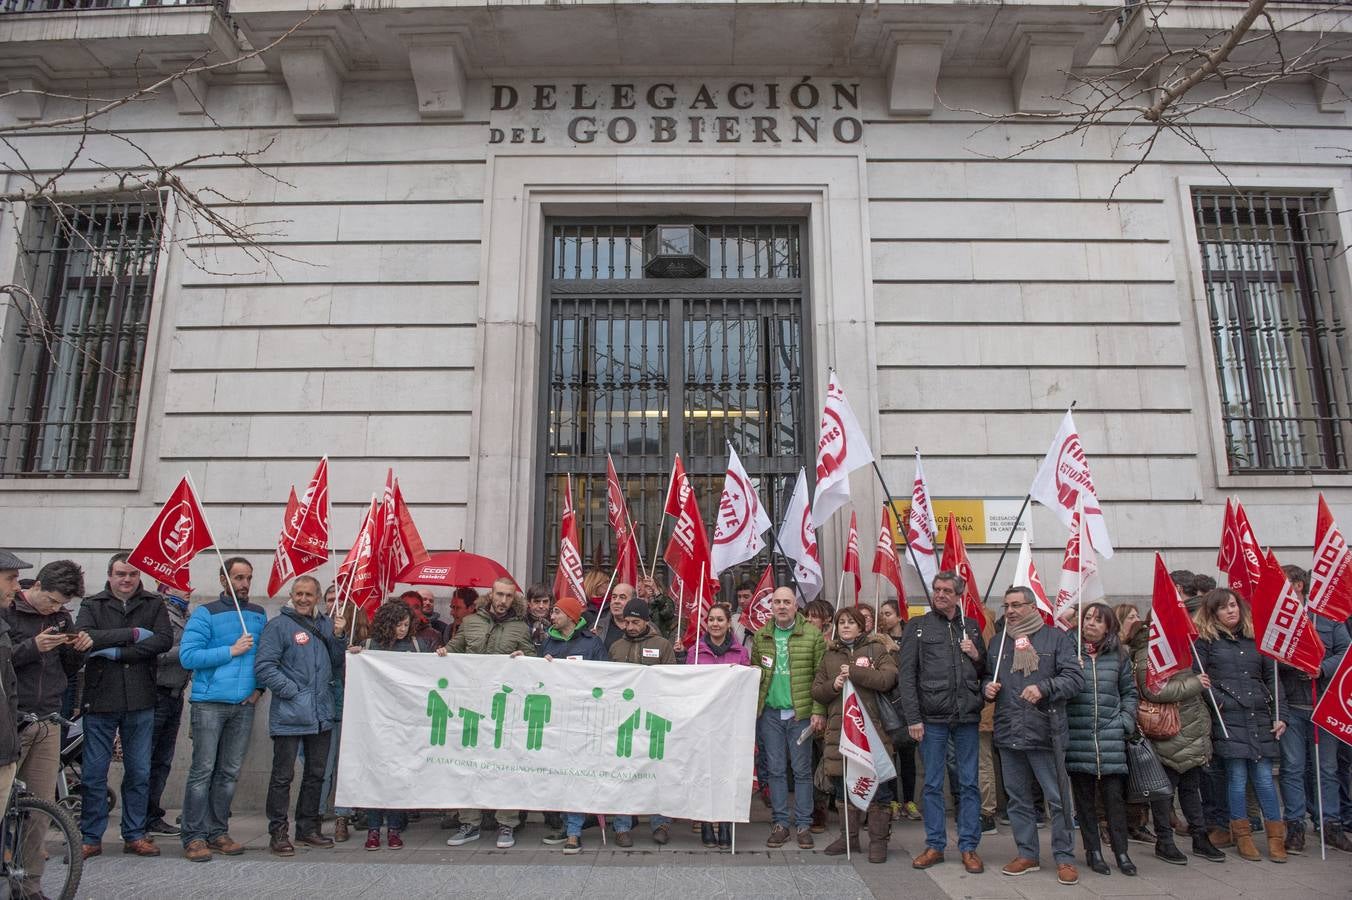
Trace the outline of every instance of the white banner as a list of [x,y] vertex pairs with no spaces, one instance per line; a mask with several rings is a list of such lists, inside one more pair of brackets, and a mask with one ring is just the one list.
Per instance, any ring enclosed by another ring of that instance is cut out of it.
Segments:
[[367,651],[348,657],[336,804],[362,808],[503,808],[615,814],[659,814],[702,821],[749,821],[758,669],[728,665],[646,667],[604,662]]

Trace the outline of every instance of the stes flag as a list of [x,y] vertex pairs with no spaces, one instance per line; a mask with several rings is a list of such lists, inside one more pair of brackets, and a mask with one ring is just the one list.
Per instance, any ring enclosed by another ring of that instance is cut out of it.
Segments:
[[715,577],[733,566],[754,558],[766,545],[762,535],[774,527],[759,500],[756,489],[734,449],[729,444],[729,458],[723,490],[720,499],[710,563],[710,575]]
[[919,573],[923,584],[930,585],[938,570],[936,549],[937,528],[921,462],[920,452],[916,449],[916,472],[913,486],[912,503],[906,519],[906,539],[908,547],[905,559]]
[[871,464],[874,458],[864,433],[846,399],[835,372],[831,371],[829,379],[826,402],[822,413],[816,460],[816,489],[812,504],[817,524],[825,523],[833,513],[850,501],[849,474],[860,467]]
[[1084,515],[1088,516],[1088,531],[1094,548],[1107,560],[1113,556],[1113,550],[1084,450],[1070,411],[1068,410],[1039,469],[1029,490],[1029,496],[1053,511],[1064,525],[1069,528],[1078,503],[1083,503]]
[[787,507],[778,540],[780,549],[794,564],[794,575],[800,591],[799,604],[803,605],[815,599],[821,591],[824,579],[820,561],[813,511],[810,504],[805,471],[801,468],[793,493]]
[[1062,576],[1055,606],[1055,623],[1063,630],[1069,630],[1078,619],[1077,611],[1085,605],[1103,599],[1104,595],[1094,550],[1091,545],[1086,527],[1086,520],[1077,507],[1072,519],[1072,525],[1063,559]]

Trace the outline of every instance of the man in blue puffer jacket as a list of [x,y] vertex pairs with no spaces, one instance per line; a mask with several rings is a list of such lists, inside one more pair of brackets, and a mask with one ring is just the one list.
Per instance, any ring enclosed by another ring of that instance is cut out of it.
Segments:
[[295,812],[296,840],[314,848],[332,848],[333,840],[321,834],[320,796],[336,712],[330,684],[333,673],[344,667],[345,623],[341,615],[332,620],[316,613],[322,587],[314,577],[300,576],[293,583],[289,605],[265,627],[255,662],[255,673],[260,686],[273,693],[269,713],[269,733],[273,741],[273,759],[265,806],[269,822],[270,850],[276,856],[294,856],[295,849],[288,837],[288,809],[295,764],[300,746],[304,746],[304,767]]
[[255,648],[267,621],[265,609],[248,601],[253,569],[250,563],[240,556],[224,561],[229,584],[223,574],[220,578],[223,590],[218,600],[197,607],[188,619],[179,646],[179,664],[192,672],[190,727],[193,750],[191,765],[185,788],[181,834],[185,858],[197,862],[211,861],[213,852],[234,856],[242,853],[244,848],[230,837],[227,830],[236,783],[251,736],[256,701],[260,695],[254,675]]

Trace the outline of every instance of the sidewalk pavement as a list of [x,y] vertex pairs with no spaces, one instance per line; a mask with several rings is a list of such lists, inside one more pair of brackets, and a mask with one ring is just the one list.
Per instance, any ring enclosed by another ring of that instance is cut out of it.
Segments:
[[911,868],[909,859],[924,848],[923,823],[902,820],[894,823],[889,862],[872,866],[860,852],[850,861],[821,853],[837,829],[816,836],[816,850],[800,851],[792,843],[776,851],[764,848],[768,825],[759,821],[739,826],[735,855],[704,850],[686,822],[674,822],[668,846],[653,845],[645,823],[635,829],[635,847],[627,851],[601,844],[596,828],[585,830],[582,854],[565,858],[560,847],[541,844],[544,828],[536,814],[517,833],[516,847],[497,851],[492,833],[462,847],[448,848],[436,814],[425,814],[404,832],[405,850],[364,851],[365,831],[354,831],[351,840],[328,851],[297,847],[297,857],[281,860],[268,854],[266,823],[261,815],[235,816],[231,834],[248,848],[244,856],[196,864],[182,859],[177,838],[156,838],[166,855],[158,859],[123,857],[115,824],[105,837],[105,855],[88,860],[79,893],[80,898],[145,900],[149,897],[202,898],[395,898],[403,900],[454,893],[457,898],[531,897],[642,900],[804,898],[906,900],[1021,900],[1160,897],[1199,900],[1257,897],[1309,900],[1352,897],[1352,855],[1330,851],[1327,861],[1320,861],[1317,850],[1284,864],[1245,862],[1232,854],[1221,865],[1190,857],[1188,866],[1171,866],[1154,858],[1151,846],[1132,844],[1131,853],[1141,872],[1139,877],[1093,875],[1081,865],[1079,886],[1060,887],[1046,846],[1043,871],[1014,878],[1001,875],[998,869],[1015,854],[1008,826],[983,838],[980,850],[988,871],[976,876],[965,874],[952,843],[948,862],[922,872]]

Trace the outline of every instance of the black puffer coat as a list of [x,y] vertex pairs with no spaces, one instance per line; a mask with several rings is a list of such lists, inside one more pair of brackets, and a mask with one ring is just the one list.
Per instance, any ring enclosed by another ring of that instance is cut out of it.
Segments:
[[[907,623],[902,636],[899,659],[899,680],[903,717],[907,726],[929,722],[952,724],[979,723],[984,703],[980,692],[982,678],[986,669],[986,651],[985,642],[976,623],[956,615],[952,620],[932,611]],[[979,654],[974,661],[959,648],[964,636],[971,639]]]
[[[1263,758],[1275,759],[1280,756],[1279,741],[1273,734],[1273,661],[1259,654],[1253,638],[1233,635],[1220,629],[1216,639],[1200,639],[1196,641],[1197,663],[1210,676],[1228,737],[1216,726],[1212,731],[1212,741],[1217,757],[1255,760]],[[1282,720],[1287,722],[1289,704],[1282,691],[1280,715]]]
[[1099,775],[1127,775],[1126,738],[1135,732],[1138,697],[1130,658],[1120,645],[1115,634],[1107,639],[1104,651],[1096,655],[1084,652],[1084,684],[1079,693],[1067,702],[1069,741],[1066,757],[1066,771]]

